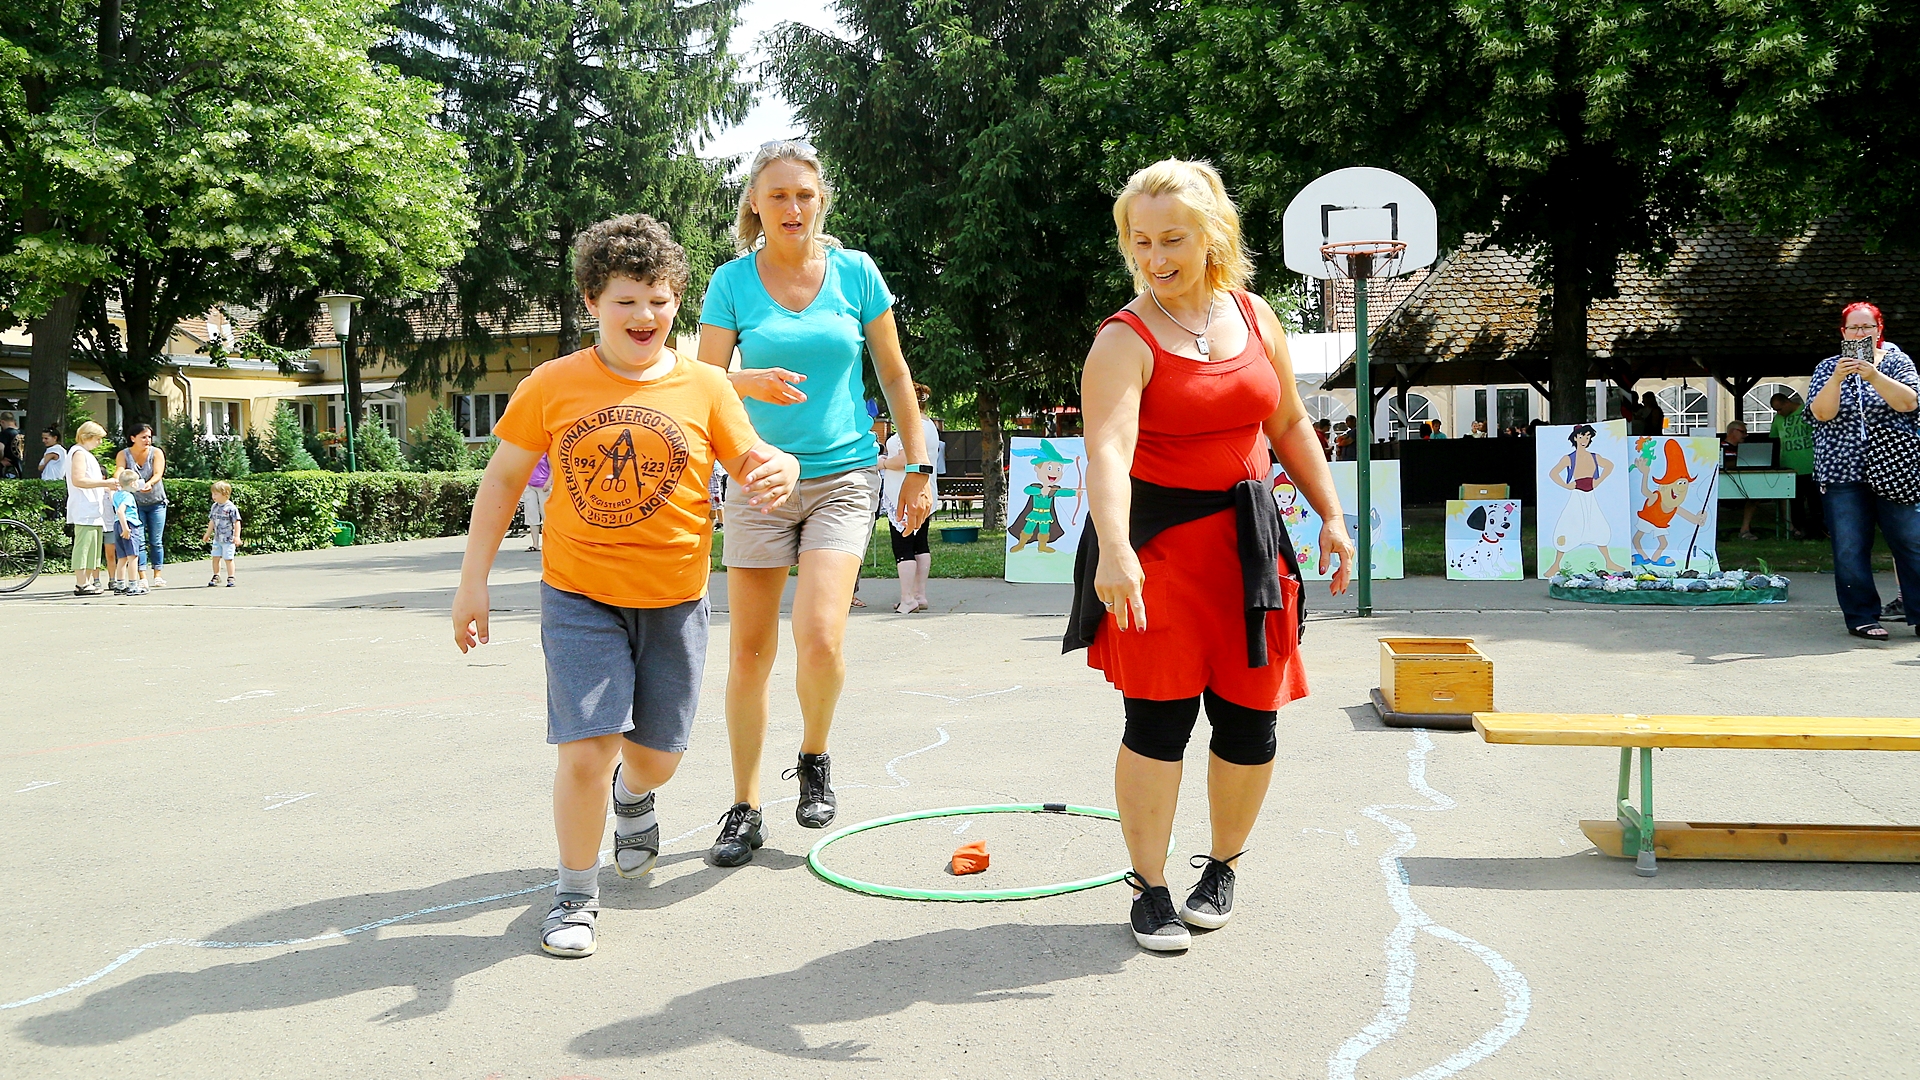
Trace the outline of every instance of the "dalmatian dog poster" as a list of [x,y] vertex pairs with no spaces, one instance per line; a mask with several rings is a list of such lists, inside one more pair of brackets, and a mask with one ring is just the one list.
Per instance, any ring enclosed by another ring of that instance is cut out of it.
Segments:
[[1521,503],[1517,500],[1449,500],[1446,505],[1445,548],[1447,578],[1455,580],[1520,580],[1523,576],[1521,538]]

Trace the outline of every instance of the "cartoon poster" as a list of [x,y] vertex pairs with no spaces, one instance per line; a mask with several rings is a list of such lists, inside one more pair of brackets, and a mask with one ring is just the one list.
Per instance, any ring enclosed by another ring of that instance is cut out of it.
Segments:
[[1445,530],[1446,576],[1454,580],[1519,580],[1523,578],[1521,539],[1521,501],[1510,500],[1447,500]]
[[1718,475],[1722,446],[1715,437],[1644,436],[1633,439],[1632,566],[1636,573],[1647,572],[1667,578],[1689,570],[1712,574],[1719,570],[1716,547]]
[[[1371,462],[1371,510],[1370,514],[1372,581],[1404,578],[1400,462],[1394,459]],[[1323,521],[1277,465],[1272,476],[1276,498],[1306,581],[1330,580],[1331,574],[1319,573],[1319,536]],[[1329,463],[1349,534],[1357,541],[1359,526],[1356,461]]]
[[1071,583],[1076,552],[1087,519],[1084,468],[1084,439],[1013,437],[1011,443],[1006,540],[1006,581],[1018,583]]
[[1629,439],[1625,420],[1536,428],[1537,499],[1539,507],[1538,576],[1544,580],[1563,570],[1626,572],[1631,549]]

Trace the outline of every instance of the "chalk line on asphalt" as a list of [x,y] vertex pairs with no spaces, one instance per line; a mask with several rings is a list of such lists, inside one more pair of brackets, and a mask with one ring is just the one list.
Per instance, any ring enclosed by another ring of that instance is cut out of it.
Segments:
[[1410,826],[1384,813],[1388,810],[1438,812],[1453,809],[1455,800],[1431,787],[1426,780],[1426,761],[1435,746],[1427,730],[1414,729],[1414,745],[1408,752],[1408,782],[1415,792],[1429,801],[1429,805],[1376,805],[1363,808],[1362,814],[1386,827],[1395,837],[1395,845],[1378,859],[1391,906],[1400,919],[1385,941],[1388,964],[1382,1005],[1372,1021],[1348,1039],[1328,1060],[1328,1080],[1353,1080],[1361,1057],[1399,1034],[1409,1018],[1417,961],[1412,945],[1419,931],[1468,950],[1492,971],[1504,996],[1504,1020],[1465,1048],[1414,1075],[1410,1080],[1441,1080],[1486,1059],[1514,1037],[1525,1024],[1531,1009],[1530,987],[1523,974],[1495,950],[1436,922],[1412,900],[1402,859],[1418,841]]
[[[527,888],[420,909],[346,929],[303,938],[246,942],[222,942],[172,938],[153,941],[126,951],[102,968],[65,986],[17,1001],[0,1003],[0,1012],[39,1003],[90,985],[146,952],[164,946],[219,949],[243,949],[293,946],[344,938],[422,916],[479,905],[535,893],[555,886],[558,882],[551,880]],[[936,728],[940,739],[925,747],[902,754],[887,762],[885,770],[897,783],[879,790],[897,790],[910,785],[896,770],[895,766],[909,758],[945,745],[950,739],[944,728]],[[663,843],[662,848],[686,839],[714,826],[704,825]],[[796,796],[764,803],[762,808],[798,800]],[[609,850],[600,852],[603,863],[611,857]],[[863,784],[843,784],[844,788],[869,787]]]

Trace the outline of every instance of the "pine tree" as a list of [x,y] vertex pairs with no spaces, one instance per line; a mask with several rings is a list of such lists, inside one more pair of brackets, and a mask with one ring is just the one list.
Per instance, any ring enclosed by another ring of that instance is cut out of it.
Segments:
[[470,465],[465,441],[458,429],[452,413],[443,406],[436,406],[428,414],[422,426],[412,430],[412,460],[415,467],[427,472],[455,471],[467,469]]
[[305,448],[303,432],[297,411],[292,404],[283,402],[274,415],[270,434],[271,455],[277,468],[283,471],[304,471],[318,469],[318,464]]

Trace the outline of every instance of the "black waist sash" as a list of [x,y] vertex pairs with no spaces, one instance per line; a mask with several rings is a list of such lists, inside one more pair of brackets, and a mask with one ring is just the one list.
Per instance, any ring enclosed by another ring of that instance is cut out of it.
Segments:
[[[1235,512],[1242,579],[1249,668],[1267,666],[1266,612],[1285,609],[1278,567],[1282,559],[1292,580],[1302,581],[1298,561],[1268,484],[1261,480],[1246,480],[1225,491],[1170,488],[1131,478],[1130,543],[1137,553],[1164,531],[1232,508]],[[1073,601],[1063,642],[1063,653],[1089,647],[1107,612],[1094,587],[1099,558],[1099,537],[1090,518],[1076,552]],[[1303,592],[1298,607],[1298,634],[1304,635],[1305,609]]]

